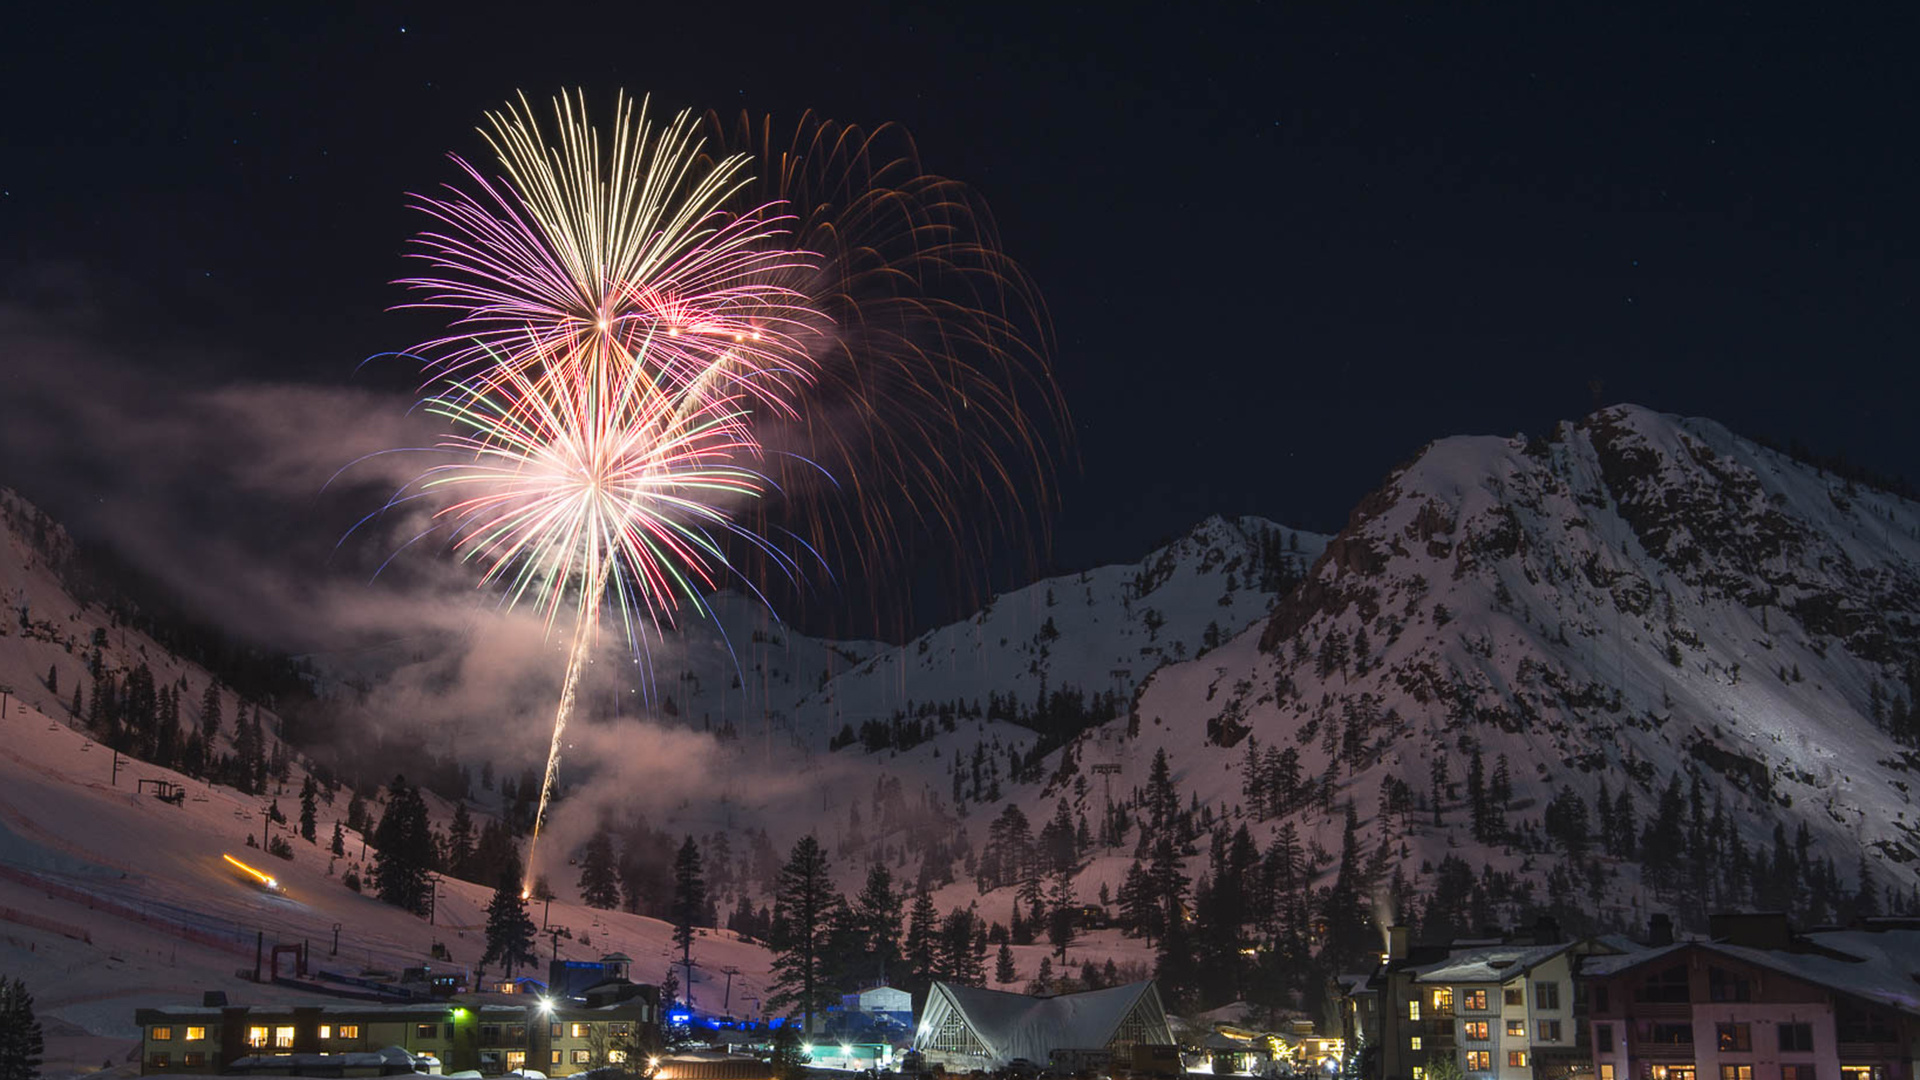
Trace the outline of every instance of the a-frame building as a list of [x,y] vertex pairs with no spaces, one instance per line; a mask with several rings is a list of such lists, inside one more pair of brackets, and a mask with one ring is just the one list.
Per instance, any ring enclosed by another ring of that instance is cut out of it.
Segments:
[[1112,988],[1046,997],[1036,997],[940,982],[933,983],[916,1032],[915,1045],[931,1063],[941,1063],[949,1072],[1001,1069],[1018,1057],[1046,1066],[1057,1053],[1076,1058],[1077,1068],[1127,1058],[1135,1044],[1171,1044],[1173,1040],[1156,985],[1150,980]]

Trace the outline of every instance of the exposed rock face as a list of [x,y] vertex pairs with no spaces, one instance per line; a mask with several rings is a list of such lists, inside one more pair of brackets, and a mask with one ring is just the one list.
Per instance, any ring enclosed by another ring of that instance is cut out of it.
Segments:
[[[1620,405],[1558,428],[1549,439],[1451,438],[1433,444],[1363,503],[1300,588],[1280,603],[1266,625],[1197,664],[1163,668],[1139,700],[1141,714],[1170,724],[1228,713],[1263,740],[1298,746],[1304,772],[1332,783],[1331,803],[1356,802],[1367,830],[1406,840],[1400,867],[1412,876],[1450,852],[1502,869],[1549,868],[1548,845],[1537,842],[1542,807],[1564,787],[1592,809],[1606,783],[1613,802],[1625,786],[1643,827],[1668,784],[1700,785],[1704,816],[1722,810],[1718,858],[1728,858],[1734,832],[1750,852],[1802,827],[1850,883],[1865,851],[1879,881],[1911,886],[1912,869],[1880,870],[1920,850],[1908,789],[1915,729],[1912,677],[1920,657],[1920,506],[1852,484],[1736,437],[1719,425]],[[1486,771],[1504,755],[1513,788],[1498,838],[1472,838],[1466,819],[1468,761],[1476,748]],[[1601,889],[1622,905],[1642,887],[1636,850]],[[1374,812],[1395,780],[1421,809],[1383,823]],[[1329,843],[1336,823],[1320,809],[1297,815]],[[1449,824],[1432,826],[1436,791]]]

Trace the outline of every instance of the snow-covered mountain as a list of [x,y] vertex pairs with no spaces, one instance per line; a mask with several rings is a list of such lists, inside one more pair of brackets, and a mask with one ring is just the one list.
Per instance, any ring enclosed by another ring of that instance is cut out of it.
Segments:
[[[1535,439],[1451,438],[1434,443],[1362,502],[1301,587],[1262,625],[1200,661],[1161,669],[1137,707],[1203,801],[1245,810],[1245,737],[1297,750],[1303,777],[1332,783],[1332,794],[1267,822],[1290,816],[1329,850],[1338,850],[1343,816],[1326,808],[1353,801],[1368,850],[1385,836],[1402,871],[1426,887],[1447,855],[1565,889],[1572,883],[1630,919],[1649,881],[1708,883],[1693,903],[1807,904],[1809,888],[1784,882],[1774,829],[1781,826],[1803,881],[1811,860],[1831,859],[1845,891],[1861,869],[1904,894],[1914,885],[1914,681],[1920,650],[1920,505],[1837,477],[1735,436],[1719,424],[1620,405]],[[1603,784],[1612,810],[1624,797],[1643,833],[1676,781],[1684,836],[1613,845],[1623,857],[1565,858],[1566,879],[1549,878],[1561,857],[1544,851],[1550,799],[1571,790],[1596,835]],[[1475,782],[1489,786],[1502,756],[1510,792],[1476,842],[1468,805]]]
[[836,732],[871,721],[886,722],[926,706],[981,703],[998,694],[1029,706],[1043,693],[1066,689],[1129,700],[1136,685],[1157,667],[1199,655],[1266,616],[1324,549],[1327,538],[1251,517],[1230,521],[1215,516],[1142,560],[1046,579],[996,597],[980,612],[895,647],[869,641],[820,641],[772,624],[757,605],[729,594],[715,598],[713,607],[725,641],[707,625],[689,623],[683,653],[690,662],[664,662],[655,671],[663,695],[677,696],[669,714],[705,728],[728,724],[749,735],[768,722],[799,745],[820,749]]

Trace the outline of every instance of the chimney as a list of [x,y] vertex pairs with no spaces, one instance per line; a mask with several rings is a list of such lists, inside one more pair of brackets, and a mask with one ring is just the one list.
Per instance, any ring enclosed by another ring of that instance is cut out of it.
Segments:
[[1793,937],[1787,914],[1781,912],[1719,913],[1710,916],[1710,938],[1715,941],[1758,949],[1783,950],[1791,948]]
[[1403,960],[1408,957],[1410,950],[1410,928],[1405,925],[1393,925],[1388,928],[1388,960]]
[[1662,913],[1657,913],[1651,916],[1649,923],[1648,945],[1655,948],[1672,945],[1674,941],[1672,921],[1669,915]]

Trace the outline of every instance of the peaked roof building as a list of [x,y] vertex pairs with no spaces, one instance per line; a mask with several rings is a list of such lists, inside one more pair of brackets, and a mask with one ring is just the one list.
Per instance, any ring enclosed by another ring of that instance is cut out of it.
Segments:
[[1169,1044],[1174,1042],[1155,983],[1146,981],[1116,987],[1048,997],[1037,997],[940,982],[933,983],[916,1032],[915,1045],[927,1058],[953,1071],[1001,1069],[1016,1058],[1046,1065],[1058,1050],[1125,1057],[1135,1044]]

